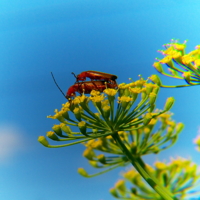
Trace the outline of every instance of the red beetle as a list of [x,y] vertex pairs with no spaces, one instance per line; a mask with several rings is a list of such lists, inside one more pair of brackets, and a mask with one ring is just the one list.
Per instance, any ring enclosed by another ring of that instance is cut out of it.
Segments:
[[92,70],[90,71],[85,71],[76,76],[74,73],[73,73],[77,80],[77,82],[80,81],[84,81],[87,79],[85,78],[89,78],[92,80],[90,81],[97,80],[104,81],[114,83],[116,83],[117,76],[112,74],[105,73],[96,71],[92,71]]
[[103,92],[104,89],[108,88],[112,88],[114,89],[118,87],[117,83],[115,81],[111,82],[99,81],[91,81],[81,82],[77,82],[69,88],[66,94],[66,96],[63,92],[58,85],[54,77],[52,71],[51,74],[56,85],[61,92],[68,100],[76,95],[75,93],[77,92],[81,94],[83,93],[88,94],[93,90],[97,90],[98,91]]
[[89,81],[85,82],[78,82],[71,86],[68,90],[65,97],[68,99],[70,99],[70,98],[75,96],[75,92],[77,92],[81,94],[85,93],[86,94],[91,94],[89,93],[93,90],[96,90],[100,92],[102,92],[107,88],[113,88],[113,89],[117,88],[117,84],[115,83],[107,83],[103,81]]

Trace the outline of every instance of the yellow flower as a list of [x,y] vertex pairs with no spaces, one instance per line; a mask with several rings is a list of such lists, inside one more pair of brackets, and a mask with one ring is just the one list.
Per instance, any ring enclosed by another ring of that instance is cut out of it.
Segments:
[[85,127],[86,126],[86,122],[84,121],[82,121],[78,123],[78,127]]
[[92,90],[90,94],[92,96],[96,96],[100,95],[100,91]]
[[125,96],[121,96],[123,97],[118,97],[118,99],[120,103],[125,102],[130,102],[134,99],[133,98]]
[[145,80],[141,79],[136,81],[135,82],[135,86],[141,87],[147,82]]
[[157,161],[158,162],[154,162],[156,163],[154,164],[156,168],[162,170],[167,168],[167,165],[165,163]]
[[139,88],[129,88],[129,91],[133,93],[139,94],[139,93],[143,92],[143,89]]
[[115,96],[117,92],[117,90],[115,89],[108,88],[103,91],[103,92],[110,96]]
[[62,113],[59,111],[57,110],[59,109],[56,109],[54,110],[55,114],[54,116],[49,115],[48,117],[47,115],[47,118],[58,119],[60,117],[62,117]]
[[187,55],[182,56],[181,61],[182,59],[183,64],[187,64],[186,65],[194,61],[195,60],[194,57],[191,56],[187,54]]
[[100,102],[104,100],[105,98],[104,94],[101,94],[101,95],[90,97],[89,98],[91,101],[96,102]]
[[186,44],[185,43],[181,44],[177,43],[173,45],[175,49],[180,50],[184,50],[186,48]]
[[122,83],[118,85],[118,88],[121,89],[126,89],[127,88],[127,84],[123,83]]
[[165,57],[161,60],[159,62],[163,64],[170,64],[172,61],[172,57],[171,56],[167,56]]

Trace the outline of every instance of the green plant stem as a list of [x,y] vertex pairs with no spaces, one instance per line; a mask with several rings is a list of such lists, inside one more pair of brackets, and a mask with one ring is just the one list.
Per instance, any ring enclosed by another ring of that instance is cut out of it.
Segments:
[[115,132],[112,136],[115,141],[116,141],[120,148],[123,152],[126,157],[127,155],[127,157],[132,164],[138,172],[152,188],[165,200],[174,200],[176,199],[166,188],[159,184],[159,182],[153,177],[149,174],[144,166],[143,162],[141,162],[141,159],[139,159],[133,155],[132,154],[127,148],[121,140],[117,132]]

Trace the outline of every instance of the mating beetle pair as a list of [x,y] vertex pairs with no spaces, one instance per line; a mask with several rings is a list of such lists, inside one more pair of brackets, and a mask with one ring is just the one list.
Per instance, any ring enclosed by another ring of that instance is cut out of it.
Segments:
[[[88,94],[93,90],[96,90],[102,92],[107,88],[117,88],[117,84],[115,80],[117,79],[117,76],[115,75],[110,74],[101,72],[93,71],[85,71],[80,74],[76,76],[73,72],[72,74],[75,76],[76,80],[75,84],[69,87],[68,91],[67,91],[66,95],[65,95],[57,84],[52,73],[51,73],[55,83],[64,96],[69,100],[73,97],[75,96],[75,92],[77,92],[81,94],[83,93]],[[91,79],[91,81],[85,81],[87,77]],[[79,82],[80,81],[82,82]]]

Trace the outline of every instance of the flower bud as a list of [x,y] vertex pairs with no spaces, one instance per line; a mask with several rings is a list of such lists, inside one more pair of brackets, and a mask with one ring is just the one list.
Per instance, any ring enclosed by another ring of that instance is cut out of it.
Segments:
[[188,72],[184,72],[183,75],[184,78],[187,83],[190,84],[191,78],[191,74],[188,70]]
[[71,128],[63,123],[61,125],[60,123],[61,129],[61,130],[68,134],[72,134]]
[[63,111],[62,115],[65,119],[70,120],[69,114],[68,111]]
[[150,113],[146,113],[146,115],[144,117],[143,123],[144,125],[148,125],[152,118],[152,114]]
[[146,89],[142,91],[144,92],[141,93],[141,97],[143,101],[147,96],[147,94]]
[[177,134],[178,134],[183,130],[184,126],[184,124],[182,123],[178,123],[176,129]]
[[93,150],[91,149],[93,148],[89,148],[85,149],[85,151],[83,152],[83,156],[89,160],[93,160],[94,156],[95,158],[96,156]]
[[164,72],[163,69],[162,64],[161,66],[160,62],[155,62],[153,65],[153,66],[158,72],[163,73]]
[[152,92],[156,94],[158,94],[158,93],[160,89],[161,88],[157,85],[154,85],[153,91]]
[[163,162],[156,161],[154,164],[154,165],[157,169],[162,170],[167,168],[167,165]]
[[164,108],[164,110],[169,111],[172,107],[175,101],[176,100],[172,97],[169,97],[166,102]]
[[159,76],[155,75],[153,75],[150,77],[148,78],[159,86],[163,85],[162,84],[161,80],[160,80]]
[[76,107],[73,111],[73,112],[75,116],[78,121],[81,121],[81,113],[80,108],[78,108]]
[[39,142],[46,147],[50,146],[49,145],[49,144],[45,137],[43,136],[39,136],[38,139]]
[[125,181],[123,180],[119,180],[115,185],[115,186],[121,193],[125,193],[126,191]]
[[106,164],[106,159],[104,155],[105,154],[101,154],[97,156],[98,161],[103,164]]
[[46,136],[53,140],[58,141],[59,139],[56,134],[52,131],[48,131],[50,132],[47,132]]
[[54,125],[52,128],[55,133],[59,136],[62,136],[62,131],[60,125]]
[[85,135],[86,133],[86,122],[84,121],[82,121],[78,123],[78,126],[82,134]]
[[110,114],[110,106],[107,105],[103,107],[104,114],[106,118],[109,118]]
[[109,191],[111,194],[112,195],[116,198],[119,198],[119,196],[115,188],[111,188]]
[[84,168],[78,168],[78,173],[84,177],[89,177],[88,173],[86,172]]
[[157,94],[156,94],[152,92],[149,94],[149,103],[150,105],[154,105],[157,97]]
[[89,160],[89,164],[95,168],[99,168],[97,161]]

